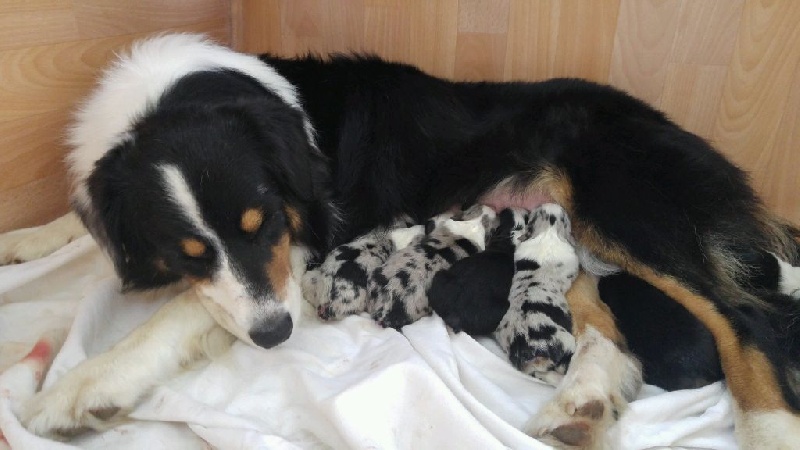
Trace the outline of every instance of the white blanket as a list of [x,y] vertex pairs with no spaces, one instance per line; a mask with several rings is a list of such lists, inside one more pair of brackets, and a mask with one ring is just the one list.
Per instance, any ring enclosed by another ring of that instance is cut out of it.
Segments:
[[[553,389],[513,369],[490,339],[474,339],[464,334],[451,335],[437,316],[425,318],[399,332],[380,328],[367,318],[355,316],[336,323],[323,323],[308,313],[288,341],[271,350],[259,350],[237,342],[230,351],[210,362],[202,362],[160,387],[134,410],[130,422],[103,433],[87,434],[64,444],[43,440],[27,433],[10,413],[9,396],[0,394],[0,428],[13,447],[27,450],[53,448],[172,449],[188,448],[258,449],[330,448],[339,449],[533,449],[548,448],[519,431],[529,417],[553,395]],[[103,351],[148,317],[167,299],[121,294],[111,268],[89,237],[81,238],[46,259],[0,269],[0,371],[22,357],[41,334],[50,328],[71,327],[66,341],[45,380],[45,388],[87,357]],[[668,393],[647,385],[612,432],[620,450],[667,447],[733,449],[731,402],[722,382],[704,388]]]

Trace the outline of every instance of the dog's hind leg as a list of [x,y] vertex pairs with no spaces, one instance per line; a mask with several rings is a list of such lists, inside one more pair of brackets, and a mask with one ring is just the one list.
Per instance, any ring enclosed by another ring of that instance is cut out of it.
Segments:
[[0,235],[0,265],[25,262],[47,256],[75,239],[87,233],[79,218],[73,211],[47,224],[41,226],[16,230]]
[[734,399],[736,407],[736,434],[742,448],[794,449],[800,445],[800,415],[796,404],[797,393],[792,393],[779,366],[787,364],[782,358],[797,358],[797,355],[780,355],[781,349],[769,349],[773,331],[769,329],[763,330],[751,325],[746,316],[756,313],[754,309],[737,310],[712,301],[688,288],[682,283],[671,277],[657,273],[648,267],[634,264],[627,268],[633,273],[664,292],[682,305],[705,324],[714,336],[729,389]]
[[58,437],[66,437],[91,429],[105,429],[123,417],[158,383],[177,373],[183,366],[206,355],[220,353],[231,346],[234,338],[217,324],[191,289],[170,300],[146,322],[109,350],[85,361],[68,372],[53,385],[35,396],[23,406],[19,418],[27,428],[38,435]]
[[538,412],[525,427],[526,433],[558,448],[574,448],[591,449],[614,448],[607,441],[607,432],[637,393],[642,383],[641,365],[627,350],[624,338],[618,330],[608,307],[600,301],[596,278],[581,271],[566,295],[572,318],[577,347],[565,377],[557,389],[555,397]]

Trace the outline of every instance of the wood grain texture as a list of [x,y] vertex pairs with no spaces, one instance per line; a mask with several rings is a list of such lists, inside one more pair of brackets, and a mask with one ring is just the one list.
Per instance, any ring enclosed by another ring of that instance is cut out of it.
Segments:
[[44,223],[64,213],[67,208],[67,184],[63,159],[65,153],[64,134],[71,113],[81,98],[88,93],[100,71],[117,52],[124,51],[132,41],[155,32],[180,31],[206,33],[219,42],[230,43],[230,2],[223,0],[122,0],[112,2],[103,0],[5,0],[0,3],[0,131],[0,231]]
[[559,76],[576,76],[616,85],[664,110],[675,122],[708,139],[752,175],[753,183],[770,208],[795,223],[800,223],[800,153],[795,149],[800,133],[800,2],[788,0],[430,0],[119,0],[4,0],[0,8],[0,230],[37,224],[66,210],[63,165],[63,128],[74,105],[90,88],[99,71],[115,51],[125,48],[133,39],[155,32],[176,30],[205,32],[244,51],[294,55],[309,52],[372,52],[390,59],[412,63],[435,75],[462,80],[536,80]]
[[346,0],[234,0],[232,18],[236,48],[252,52],[267,51],[288,56],[307,51],[325,52],[370,51],[390,59],[413,63],[436,75],[463,80],[537,80],[559,76],[576,76],[616,85],[664,110],[672,120],[707,139],[752,175],[753,184],[774,212],[800,225],[800,151],[795,150],[800,134],[800,17],[800,2],[793,0]]

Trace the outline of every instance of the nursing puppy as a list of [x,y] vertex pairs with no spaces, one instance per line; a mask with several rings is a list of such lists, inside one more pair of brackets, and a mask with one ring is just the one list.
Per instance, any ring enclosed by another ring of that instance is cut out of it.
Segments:
[[430,306],[455,333],[462,331],[472,335],[488,335],[494,332],[509,307],[508,297],[514,272],[514,244],[511,239],[511,231],[521,231],[526,225],[526,211],[519,209],[505,209],[498,214],[498,226],[492,234],[485,250],[454,263],[449,269],[438,272],[434,277],[428,295]]
[[428,301],[427,292],[436,273],[449,267],[457,261],[483,250],[488,236],[494,227],[496,215],[489,207],[477,206],[466,211],[459,220],[454,220],[449,214],[441,215],[429,220],[426,225],[426,234],[412,242],[407,248],[391,255],[384,265],[375,270],[370,281],[370,314],[381,326],[399,329],[430,313],[431,309]]
[[[482,203],[499,210],[514,206],[531,210],[548,201],[560,204],[569,214],[577,243],[598,259],[614,265],[658,288],[704,323],[713,335],[737,413],[737,435],[743,448],[791,447],[800,441],[800,361],[786,349],[777,330],[765,330],[752,318],[774,308],[770,298],[742,287],[736,280],[757,269],[743,262],[751,252],[771,252],[794,267],[800,265],[799,232],[767,211],[747,182],[747,176],[701,138],[678,127],[662,113],[616,89],[581,80],[559,79],[526,83],[473,83],[442,80],[409,65],[390,63],[374,57],[347,56],[286,58],[244,55],[192,35],[163,35],[138,43],[111,65],[78,113],[70,133],[69,167],[74,211],[113,261],[126,289],[151,289],[182,281],[191,288],[105,356],[88,360],[34,398],[21,415],[26,426],[41,435],[98,426],[111,405],[126,412],[158,382],[198,355],[196,343],[222,326],[245,343],[270,348],[290,338],[303,297],[298,280],[307,258],[321,260],[328,251],[404,214],[421,221],[456,205]],[[614,412],[637,379],[637,368],[628,361],[623,340],[589,275],[581,271],[567,294],[578,350],[555,396],[526,430],[532,435],[574,446],[587,446],[614,421]],[[72,234],[56,224],[9,238],[0,248],[11,249],[0,261],[22,260],[20,249],[40,243],[66,242]],[[137,382],[119,383],[135,369]]]
[[349,315],[367,311],[368,285],[368,278],[376,268],[380,267],[392,253],[405,247],[417,236],[424,232],[422,225],[414,225],[409,218],[399,219],[390,229],[380,227],[346,244],[340,246],[331,251],[320,266],[309,270],[303,276],[303,290],[305,298],[317,307],[318,316],[325,320],[339,320]]
[[503,317],[495,333],[496,340],[507,353],[512,364],[522,371],[555,386],[563,378],[576,347],[576,342],[572,332],[572,319],[565,295],[578,273],[579,265],[578,257],[571,243],[571,224],[563,208],[554,204],[545,204],[530,213],[526,229],[512,232],[512,240],[515,244],[514,263],[515,272],[512,280],[509,299],[509,309]]

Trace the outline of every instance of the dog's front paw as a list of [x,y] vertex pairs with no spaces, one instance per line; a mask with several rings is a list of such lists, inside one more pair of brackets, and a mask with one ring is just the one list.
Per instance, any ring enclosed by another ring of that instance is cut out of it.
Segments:
[[0,265],[28,262],[37,259],[47,256],[70,242],[75,238],[82,235],[85,231],[77,218],[74,214],[68,214],[50,223],[37,227],[22,229],[0,234]]
[[89,430],[101,430],[109,428],[123,419],[139,400],[152,386],[140,377],[135,376],[135,368],[127,374],[134,376],[128,378],[107,369],[113,368],[113,361],[89,360],[68,373],[53,386],[35,395],[22,406],[20,413],[20,419],[24,426],[37,435],[64,439]]
[[15,264],[26,262],[41,258],[48,255],[70,241],[62,239],[60,235],[42,239],[36,229],[24,229],[14,231],[0,235],[0,265]]

